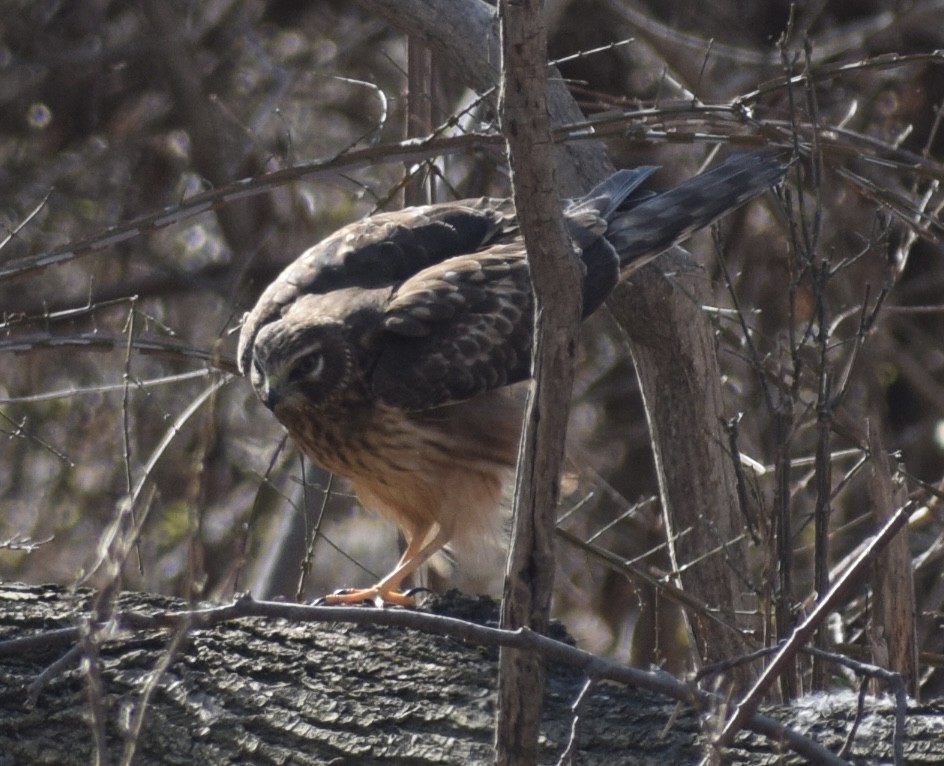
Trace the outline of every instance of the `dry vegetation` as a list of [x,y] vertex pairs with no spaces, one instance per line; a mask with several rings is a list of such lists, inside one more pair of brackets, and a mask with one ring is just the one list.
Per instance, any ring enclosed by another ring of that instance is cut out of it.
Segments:
[[[343,486],[303,463],[244,382],[230,375],[238,320],[265,284],[304,247],[349,220],[414,199],[426,184],[436,199],[509,193],[492,103],[467,90],[450,70],[433,61],[432,118],[440,148],[418,147],[405,162],[397,141],[429,131],[407,128],[407,44],[404,36],[349,3],[216,0],[201,3],[6,2],[0,29],[0,219],[5,231],[0,268],[0,577],[35,582],[107,582],[114,572],[96,566],[116,520],[141,527],[121,572],[121,587],[219,599],[248,588],[257,596],[312,596],[344,584],[365,584],[395,559],[395,534],[355,509]],[[944,82],[944,7],[938,2],[813,3],[791,10],[786,4],[691,3],[549,2],[551,47],[588,118],[595,120],[616,165],[661,164],[663,185],[695,173],[714,151],[774,144],[802,150],[785,194],[755,203],[690,244],[704,268],[724,376],[730,450],[736,448],[750,569],[739,574],[756,613],[754,646],[772,645],[812,603],[811,594],[838,575],[885,515],[912,498],[918,510],[909,525],[923,693],[942,694],[943,523],[938,491],[944,474],[944,257],[939,220]],[[585,350],[573,412],[562,526],[585,541],[663,571],[669,569],[642,402],[625,339],[605,312],[584,328]],[[665,593],[604,566],[597,558],[562,541],[556,605],[587,647],[680,671],[689,665],[678,615]],[[863,579],[837,610],[821,646],[878,662],[882,640],[869,631],[877,600],[908,600],[901,590],[882,593]],[[226,185],[241,179],[256,193],[235,199]],[[790,691],[809,687],[809,667],[800,665]],[[495,588],[496,583],[461,578],[466,589]]]

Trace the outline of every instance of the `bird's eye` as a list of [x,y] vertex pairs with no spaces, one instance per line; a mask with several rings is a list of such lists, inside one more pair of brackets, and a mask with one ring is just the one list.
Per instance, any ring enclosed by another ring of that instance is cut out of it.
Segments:
[[324,367],[324,356],[320,353],[309,353],[298,359],[289,374],[290,379],[294,381],[309,380],[317,379],[320,375]]

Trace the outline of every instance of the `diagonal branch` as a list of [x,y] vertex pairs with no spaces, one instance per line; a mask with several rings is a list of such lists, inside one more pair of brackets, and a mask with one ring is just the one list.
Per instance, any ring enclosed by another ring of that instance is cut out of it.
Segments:
[[850,567],[819,600],[809,616],[796,628],[747,695],[738,703],[733,714],[713,745],[720,750],[730,744],[748,719],[758,708],[766,692],[775,681],[786,665],[810,639],[815,631],[844,595],[846,591],[874,562],[879,552],[885,549],[907,523],[916,509],[916,502],[910,501],[895,512]]

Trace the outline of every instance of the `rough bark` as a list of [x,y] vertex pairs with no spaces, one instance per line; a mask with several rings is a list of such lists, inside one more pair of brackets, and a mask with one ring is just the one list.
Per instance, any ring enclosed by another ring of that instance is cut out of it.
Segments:
[[[547,45],[541,0],[503,0],[500,4],[502,56],[502,84],[499,102],[503,134],[506,138],[516,211],[526,245],[535,300],[535,337],[531,383],[519,456],[515,493],[513,531],[505,576],[501,618],[503,627],[513,629],[525,626],[542,633],[547,630],[554,579],[554,530],[570,398],[575,374],[577,337],[581,314],[578,267],[566,235],[557,188],[552,135],[547,103]],[[532,763],[536,760],[544,683],[543,662],[530,651],[501,649],[496,750],[498,764]]]
[[[909,694],[917,694],[919,669],[915,624],[916,610],[909,527],[905,526],[900,533],[879,556],[873,574],[873,591],[875,602],[868,630],[874,664],[900,673],[905,680]],[[872,459],[872,471],[870,490],[875,521],[884,525],[896,510],[907,502],[907,494],[902,486],[893,481],[882,436],[876,424],[869,422],[868,427],[868,441]]]
[[[405,764],[491,764],[497,652],[451,638],[380,626],[314,625],[252,618],[192,632],[161,678],[148,707],[136,764]],[[46,635],[46,640],[10,656],[0,648],[0,761],[5,764],[89,764],[93,750],[86,676],[77,659],[45,685],[34,707],[25,707],[28,685],[71,647],[51,632],[73,626],[87,615],[91,593],[52,586],[5,585],[0,590],[0,639]],[[577,756],[580,764],[695,764],[701,756],[698,718],[667,701],[640,691],[603,683],[589,694],[581,710]],[[116,763],[124,746],[124,724],[140,704],[141,695],[172,639],[168,633],[144,630],[105,644],[100,654],[108,753]],[[580,674],[558,666],[549,668],[539,763],[556,763],[569,738],[573,720],[570,708],[585,680]],[[846,693],[807,700],[801,709],[766,711],[781,718],[801,717],[800,727],[837,752],[855,715],[856,696]],[[944,703],[909,708],[906,746],[907,764],[941,762],[944,744],[938,733],[944,718]],[[889,762],[893,711],[887,702],[869,702],[849,757],[856,764]],[[802,763],[796,756],[778,754],[778,744],[742,733],[726,758],[731,764]],[[430,610],[494,625],[498,606],[486,599],[454,597],[440,600]],[[184,607],[181,602],[144,594],[125,594],[119,607],[148,613]]]

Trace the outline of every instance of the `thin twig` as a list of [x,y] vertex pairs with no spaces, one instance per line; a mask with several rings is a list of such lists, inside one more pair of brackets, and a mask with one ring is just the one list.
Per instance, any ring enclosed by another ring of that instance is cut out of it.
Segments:
[[737,705],[735,711],[714,743],[716,749],[722,749],[730,744],[749,716],[756,710],[767,691],[785,667],[834,608],[845,592],[872,562],[878,554],[895,536],[907,522],[916,507],[916,503],[910,501],[896,511],[843,575],[835,581],[832,587],[817,603],[807,618],[795,628],[792,634],[749,692]]
[[571,729],[568,742],[558,761],[558,766],[573,766],[577,765],[580,732],[582,720],[582,714],[590,695],[597,685],[597,680],[588,677],[571,707],[572,714]]
[[[835,664],[845,667],[866,678],[873,678],[883,681],[892,689],[896,702],[895,726],[893,736],[893,749],[895,766],[901,766],[905,763],[904,756],[904,743],[907,708],[907,691],[905,681],[901,674],[873,664],[861,662],[844,655],[826,651],[813,647],[805,647],[804,652],[820,657]],[[857,723],[850,731],[846,744],[839,755],[844,756],[848,751]],[[867,686],[863,685],[863,691]]]

